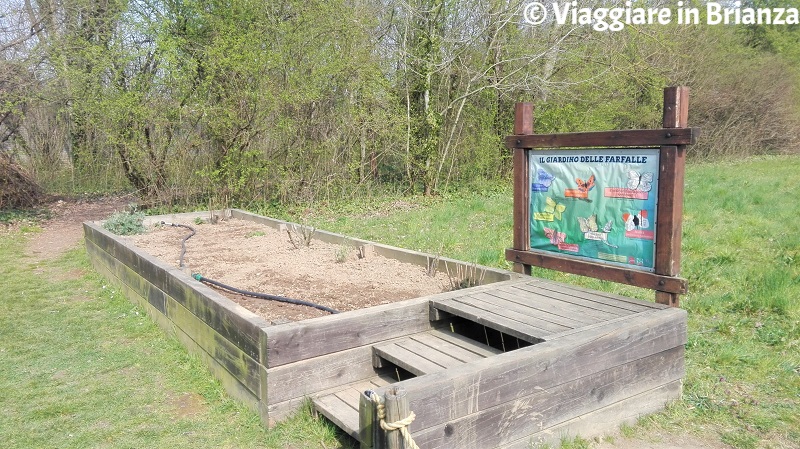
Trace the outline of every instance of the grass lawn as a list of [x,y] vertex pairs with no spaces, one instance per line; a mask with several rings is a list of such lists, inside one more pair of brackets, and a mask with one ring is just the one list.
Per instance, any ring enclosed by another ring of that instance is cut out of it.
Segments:
[[[0,236],[0,272],[3,288],[0,304],[0,433],[3,447],[216,447],[323,448],[342,447],[334,428],[322,420],[313,420],[307,410],[269,432],[263,429],[256,414],[229,399],[198,360],[186,354],[177,341],[164,335],[146,316],[90,270],[84,251],[79,248],[56,260],[39,263],[25,256],[23,231]],[[658,414],[642,419],[638,427],[622,429],[626,435],[645,436],[652,429],[699,434],[741,448],[800,448],[800,220],[800,157],[771,157],[728,163],[690,165],[687,172],[682,275],[690,280],[690,293],[683,297],[682,306],[689,310],[689,336],[684,399]],[[511,188],[498,189],[434,198],[383,197],[314,209],[314,214],[267,211],[269,215],[311,223],[328,230],[477,263],[507,268],[502,251],[511,244]],[[537,269],[533,274],[651,300],[649,291]]]
[[84,250],[78,247],[56,261],[36,262],[24,256],[24,234],[0,235],[0,276],[3,288],[0,297],[0,439],[2,448],[169,448],[176,447],[231,448],[341,448],[335,427],[312,417],[308,410],[270,431],[265,431],[256,413],[229,399],[198,358],[188,355],[176,339],[168,337],[140,310],[92,271]]

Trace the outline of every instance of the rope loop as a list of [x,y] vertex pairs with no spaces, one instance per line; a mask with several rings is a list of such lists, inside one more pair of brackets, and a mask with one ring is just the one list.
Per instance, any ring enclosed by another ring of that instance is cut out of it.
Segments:
[[383,398],[375,393],[374,391],[368,391],[370,399],[376,404],[377,417],[379,420],[381,428],[386,431],[394,431],[399,430],[404,440],[406,449],[421,449],[414,441],[408,429],[408,427],[414,420],[416,416],[414,412],[410,412],[408,417],[392,423],[385,422],[386,412]]

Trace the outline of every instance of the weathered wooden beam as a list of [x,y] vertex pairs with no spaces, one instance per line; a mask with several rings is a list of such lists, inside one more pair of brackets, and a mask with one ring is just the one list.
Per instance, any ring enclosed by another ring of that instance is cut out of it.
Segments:
[[[680,264],[684,186],[685,160],[686,155],[685,144],[668,143],[661,147],[658,201],[658,220],[655,239],[656,252],[655,257],[655,273],[667,276],[677,276],[680,272]],[[689,87],[671,87],[664,90],[663,128],[686,128],[688,121]],[[679,303],[679,292],[656,288],[656,302],[677,307]]]
[[599,263],[574,259],[553,254],[547,254],[542,252],[520,251],[513,249],[506,249],[506,259],[513,262],[528,265],[533,265],[549,269],[611,281],[670,293],[683,294],[687,292],[688,284],[685,279],[625,268],[620,266],[606,265]]
[[515,135],[506,137],[506,146],[513,149],[522,148],[546,149],[561,148],[615,147],[639,147],[646,146],[651,147],[665,145],[691,145],[695,143],[700,133],[700,128],[672,127],[663,126],[665,129],[623,130],[550,134]]
[[327,316],[322,319],[314,319],[267,327],[267,357],[262,363],[271,368],[328,354],[334,353],[431,329],[428,300],[422,298],[378,306],[352,313],[343,313]]
[[360,449],[372,449],[375,447],[376,417],[375,405],[371,398],[366,395],[366,392],[362,392],[359,399],[359,433]]
[[[513,248],[524,252],[530,248],[529,207],[530,196],[529,179],[528,148],[521,146],[513,148],[513,224]],[[515,115],[514,130],[515,137],[520,139],[528,137],[533,134],[533,103],[516,103],[515,108]],[[514,263],[514,271],[523,274],[529,275],[531,267],[527,265]]]
[[[267,369],[267,387],[269,404],[275,404],[297,398],[312,395],[331,388],[369,378],[375,375],[372,365],[373,350],[371,346],[362,346],[355,348],[341,351],[333,354],[329,354]],[[315,344],[315,340],[309,339],[306,343],[310,345]]]

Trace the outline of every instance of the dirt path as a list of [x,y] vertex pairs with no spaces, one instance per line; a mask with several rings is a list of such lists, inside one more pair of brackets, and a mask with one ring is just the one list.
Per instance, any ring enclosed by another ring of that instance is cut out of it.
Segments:
[[83,237],[82,222],[87,221],[98,220],[106,218],[116,211],[124,210],[128,203],[133,199],[129,195],[91,200],[64,201],[59,200],[45,206],[52,212],[53,216],[41,224],[42,232],[34,235],[28,242],[27,253],[38,260],[54,258],[59,256],[68,250],[77,246]]

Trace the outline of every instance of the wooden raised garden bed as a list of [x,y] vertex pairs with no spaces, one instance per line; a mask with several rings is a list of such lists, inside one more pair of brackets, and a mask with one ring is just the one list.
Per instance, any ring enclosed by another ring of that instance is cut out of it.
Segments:
[[[145,309],[156,322],[201,357],[230,394],[258,411],[267,426],[294,413],[306,398],[312,398],[317,409],[368,448],[375,444],[375,432],[368,419],[374,412],[363,399],[365,389],[381,395],[391,386],[403,386],[416,419],[408,428],[421,448],[455,448],[528,447],[531,442],[555,442],[565,435],[595,436],[658,409],[681,394],[686,336],[686,313],[682,310],[648,302],[583,289],[485,267],[483,285],[292,322],[278,324],[252,312],[170,264],[148,254],[95,223],[84,223],[86,247],[94,267]],[[314,238],[337,244],[369,245],[376,254],[429,268],[432,260],[439,260],[438,270],[470,264],[318,231]],[[234,210],[232,216],[278,229],[286,223]],[[189,221],[204,214],[152,217],[151,221]]]

